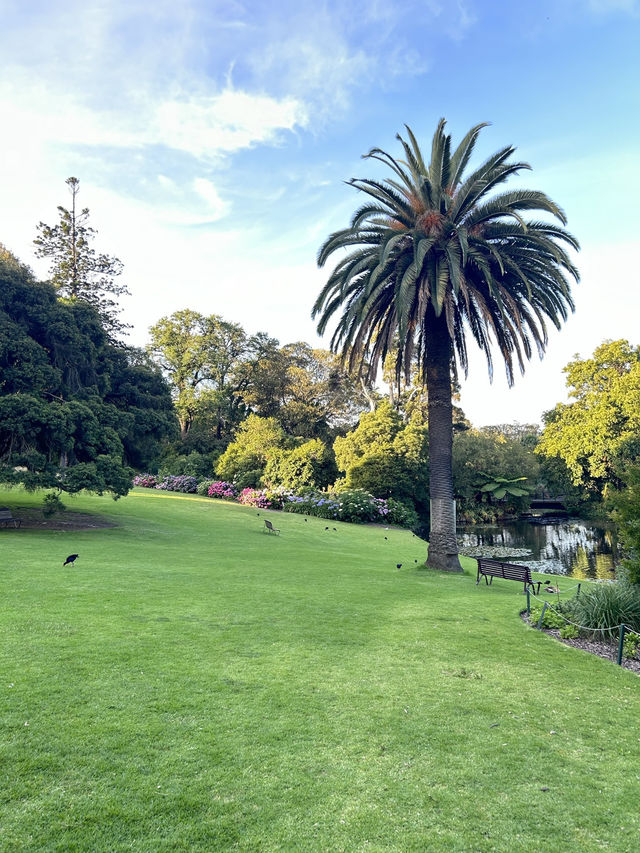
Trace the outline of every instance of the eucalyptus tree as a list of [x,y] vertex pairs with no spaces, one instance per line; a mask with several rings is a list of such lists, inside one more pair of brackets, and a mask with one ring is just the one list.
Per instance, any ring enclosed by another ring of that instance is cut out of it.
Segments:
[[[486,356],[491,376],[493,371],[492,349],[495,344],[504,362],[509,383],[514,383],[514,361],[521,371],[535,349],[542,356],[547,343],[547,320],[558,328],[574,307],[569,282],[580,278],[567,250],[579,248],[576,239],[564,229],[565,213],[545,193],[528,189],[494,190],[529,165],[512,159],[515,148],[505,146],[472,171],[467,168],[483,123],[473,127],[454,150],[442,119],[434,133],[428,165],[412,130],[406,126],[408,141],[397,135],[405,158],[399,159],[376,147],[365,157],[380,162],[393,173],[391,177],[351,179],[348,183],[369,198],[356,210],[349,226],[330,235],[319,250],[318,263],[322,267],[331,255],[344,252],[315,302],[312,315],[319,318],[318,333],[323,334],[332,320],[338,319],[331,340],[332,349],[341,351],[349,366],[374,376],[380,362],[393,352],[396,375],[408,377],[416,354],[428,395],[431,527],[428,566],[461,572],[456,539],[452,471],[452,384],[460,367],[466,375],[468,362],[467,343],[469,332]],[[526,211],[542,211],[552,221],[525,219]]]

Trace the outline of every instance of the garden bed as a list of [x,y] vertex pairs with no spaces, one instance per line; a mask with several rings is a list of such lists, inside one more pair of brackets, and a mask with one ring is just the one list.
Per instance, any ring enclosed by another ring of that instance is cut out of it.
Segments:
[[[49,518],[43,517],[42,510],[32,507],[23,507],[17,506],[12,508],[12,514],[22,522],[19,529],[66,530],[72,531],[111,528],[117,526],[113,521],[102,516],[66,510]],[[7,528],[11,531],[15,528]]]
[[[616,663],[618,652],[618,644],[617,640],[610,641],[584,638],[577,638],[573,639],[565,638],[561,638],[559,629],[550,629],[542,628],[541,631],[562,643],[587,652]],[[627,658],[623,658],[622,663],[623,668],[630,670],[640,675],[640,661],[637,657],[631,659]],[[536,627],[524,612],[523,620],[533,627]]]

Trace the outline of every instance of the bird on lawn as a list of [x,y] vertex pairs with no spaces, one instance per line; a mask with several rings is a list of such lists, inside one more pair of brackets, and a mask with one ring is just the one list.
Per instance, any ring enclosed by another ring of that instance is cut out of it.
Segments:
[[402,564],[400,563],[401,564],[396,564],[397,569],[401,569],[402,568]]
[[388,540],[388,537],[386,536],[383,538],[386,540]]
[[327,526],[326,525],[325,530],[329,530],[329,527]]
[[67,565],[67,564],[71,564],[75,562],[79,555],[77,554],[72,554],[68,556],[63,564],[63,567]]

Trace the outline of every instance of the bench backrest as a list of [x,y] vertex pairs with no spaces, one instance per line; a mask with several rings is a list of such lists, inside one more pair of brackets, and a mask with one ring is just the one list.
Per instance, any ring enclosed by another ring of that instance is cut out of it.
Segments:
[[0,508],[0,520],[12,520],[13,518],[12,514],[10,509],[6,508]]
[[532,580],[530,568],[526,565],[522,564],[515,564],[489,559],[480,558],[477,562],[479,572],[490,575],[531,583]]

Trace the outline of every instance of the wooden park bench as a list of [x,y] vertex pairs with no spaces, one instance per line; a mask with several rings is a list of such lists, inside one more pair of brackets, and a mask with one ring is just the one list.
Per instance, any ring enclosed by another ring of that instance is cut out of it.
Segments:
[[12,524],[14,528],[19,528],[21,525],[21,519],[17,519],[13,517],[10,509],[6,507],[0,507],[0,525],[7,527]]
[[274,533],[279,534],[280,530],[274,527],[270,521],[265,519],[264,522],[266,531],[269,533]]
[[529,586],[533,589],[536,595],[539,593],[541,582],[533,581],[530,569],[527,565],[510,563],[492,559],[484,558],[476,558],[478,566],[476,585],[480,583],[481,578],[484,577],[486,585],[490,585],[495,577],[522,582],[524,586],[524,592]]

